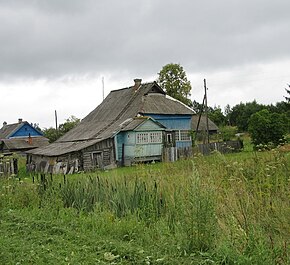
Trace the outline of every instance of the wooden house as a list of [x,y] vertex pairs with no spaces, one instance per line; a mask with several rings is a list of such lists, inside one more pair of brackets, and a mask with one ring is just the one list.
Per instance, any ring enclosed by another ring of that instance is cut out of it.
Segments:
[[32,150],[28,152],[28,168],[32,170],[55,173],[62,172],[66,173],[81,170],[88,171],[97,168],[105,169],[131,163],[137,161],[160,160],[163,146],[191,146],[191,140],[189,132],[191,129],[191,118],[194,112],[184,104],[166,95],[156,82],[142,84],[140,79],[134,79],[135,83],[133,86],[117,90],[111,91],[101,104],[90,113],[75,127],[55,142],[45,147]]
[[130,165],[134,162],[143,161],[161,161],[162,157],[162,153],[164,142],[164,132],[166,128],[161,124],[149,117],[138,116],[140,117],[131,118],[124,122],[121,126],[121,130],[115,135],[116,159],[119,161],[121,161],[122,165]]
[[15,153],[23,153],[29,150],[48,145],[48,139],[43,136],[43,134],[26,121],[21,121],[23,120],[19,118],[18,123],[11,124],[3,123],[3,127],[0,130],[0,153],[8,154]]

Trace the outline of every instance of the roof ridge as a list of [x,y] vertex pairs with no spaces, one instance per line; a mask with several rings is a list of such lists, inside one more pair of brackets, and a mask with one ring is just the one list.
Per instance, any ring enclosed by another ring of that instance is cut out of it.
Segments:
[[[122,90],[130,89],[134,88],[134,85],[131,86],[119,89],[113,90],[111,90],[111,94],[113,92],[123,91]],[[157,81],[153,81],[149,82],[141,83],[141,86],[150,85],[148,84],[153,84]]]

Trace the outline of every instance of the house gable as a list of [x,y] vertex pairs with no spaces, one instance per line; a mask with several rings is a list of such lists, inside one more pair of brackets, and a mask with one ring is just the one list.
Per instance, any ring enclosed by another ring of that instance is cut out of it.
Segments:
[[118,161],[123,161],[123,163],[131,163],[133,160],[142,158],[142,160],[149,160],[153,158],[161,160],[161,155],[163,143],[163,138],[162,134],[165,129],[163,125],[149,117],[138,117],[131,120],[115,137],[116,153],[116,157]]
[[181,115],[155,114],[146,114],[148,115],[160,123],[168,129],[177,130],[190,130],[191,128],[191,115]]
[[152,120],[153,119],[147,119],[146,122],[145,122],[141,124],[136,128],[135,127],[134,131],[147,131],[164,130],[165,128],[165,127],[161,125],[161,124],[157,122]]
[[27,137],[31,136],[32,137],[37,137],[42,136],[44,135],[28,123],[26,122],[24,122],[13,131],[7,138],[23,137]]

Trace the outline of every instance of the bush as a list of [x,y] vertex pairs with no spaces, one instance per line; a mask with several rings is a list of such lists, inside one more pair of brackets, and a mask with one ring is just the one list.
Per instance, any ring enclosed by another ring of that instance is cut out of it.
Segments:
[[251,136],[253,144],[257,146],[258,145],[269,145],[271,142],[271,145],[276,146],[282,143],[285,135],[287,134],[287,130],[289,122],[289,118],[284,114],[272,113],[265,109],[254,114],[250,117],[249,124],[249,132]]
[[220,129],[221,135],[223,141],[227,141],[232,140],[235,136],[235,135],[237,132],[237,128],[232,126],[225,126]]

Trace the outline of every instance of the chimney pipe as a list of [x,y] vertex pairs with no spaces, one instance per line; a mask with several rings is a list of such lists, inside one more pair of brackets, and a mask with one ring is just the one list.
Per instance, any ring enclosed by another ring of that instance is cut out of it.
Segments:
[[29,132],[28,140],[28,144],[31,145],[32,145],[32,138],[30,133]]
[[3,123],[3,127],[4,127],[8,124],[7,123],[5,120]]
[[19,118],[18,121],[18,123],[22,123],[23,119],[21,118]]
[[134,83],[134,85],[135,91],[137,91],[141,84],[142,80],[143,79],[139,79],[137,78],[135,79],[134,80],[135,85]]

